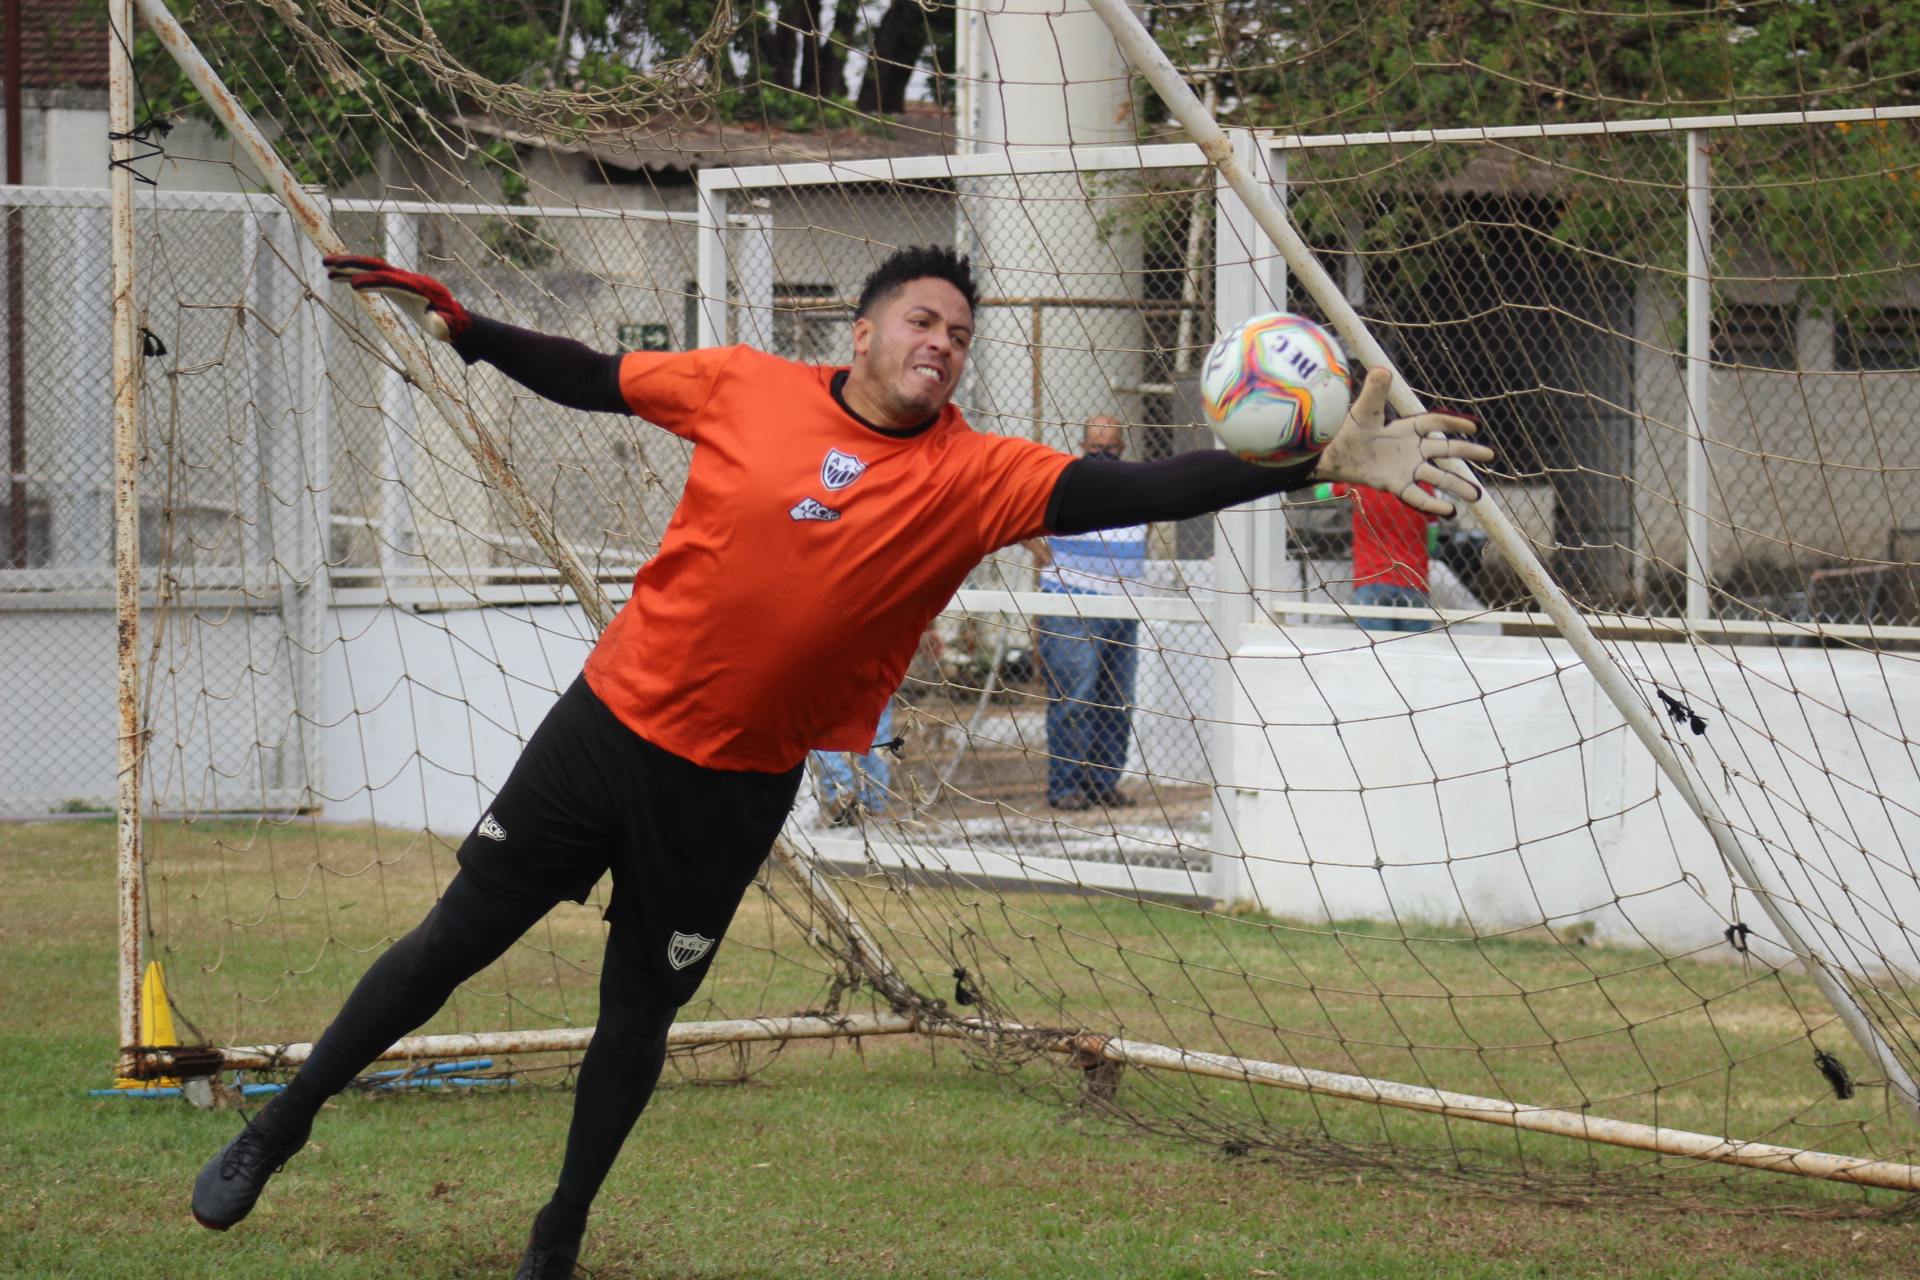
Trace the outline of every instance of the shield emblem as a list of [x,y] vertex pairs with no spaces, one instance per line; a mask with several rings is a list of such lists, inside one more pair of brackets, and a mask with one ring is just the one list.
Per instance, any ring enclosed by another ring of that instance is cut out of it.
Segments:
[[668,947],[668,961],[675,970],[680,970],[698,961],[710,951],[714,944],[714,940],[697,934],[687,934],[676,931],[671,935]]
[[821,474],[822,485],[829,490],[839,490],[848,487],[863,475],[868,466],[855,456],[836,449],[831,449],[823,462]]

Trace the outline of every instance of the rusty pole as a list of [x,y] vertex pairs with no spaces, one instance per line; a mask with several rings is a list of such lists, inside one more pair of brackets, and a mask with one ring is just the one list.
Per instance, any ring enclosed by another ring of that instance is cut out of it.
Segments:
[[138,348],[134,288],[134,251],[132,145],[132,73],[128,52],[131,35],[130,0],[110,0],[109,19],[110,239],[112,305],[111,334],[113,392],[114,498],[118,684],[117,829],[119,904],[118,993],[122,1075],[135,1075],[134,1052],[145,1040],[141,1006],[141,962],[146,923],[140,817],[142,732],[139,692],[140,577],[141,573],[139,493]]
[[[613,617],[611,606],[600,586],[559,535],[550,517],[520,481],[492,433],[479,423],[451,385],[434,373],[428,355],[406,320],[386,301],[356,290],[354,296],[397,357],[409,380],[423,392],[471,456],[491,485],[508,501],[520,523],[576,595],[595,631],[603,630]],[[321,206],[304,190],[261,131],[196,47],[163,0],[138,0],[142,16],[301,228],[324,256],[348,252],[348,247],[332,228]]]
[[[5,226],[8,418],[9,514],[5,563],[14,568],[28,568],[28,531],[26,477],[28,466],[25,393],[24,244],[24,209],[16,205],[6,209]],[[5,75],[6,184],[17,187],[23,183],[22,0],[5,0]]]

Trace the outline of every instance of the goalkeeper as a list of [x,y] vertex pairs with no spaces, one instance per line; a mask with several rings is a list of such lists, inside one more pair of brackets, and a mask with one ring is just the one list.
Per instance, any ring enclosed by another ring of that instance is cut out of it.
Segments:
[[271,1176],[305,1144],[319,1107],[563,900],[583,901],[603,874],[613,874],[597,1028],[578,1071],[575,1107],[555,1192],[534,1219],[520,1280],[572,1277],[591,1203],[657,1082],[674,1013],[699,987],[742,897],[790,810],[809,750],[863,752],[927,625],[983,556],[1028,538],[1182,519],[1324,480],[1381,488],[1438,515],[1479,490],[1434,460],[1491,458],[1486,447],[1442,434],[1474,431],[1472,421],[1435,414],[1384,422],[1389,373],[1373,369],[1337,436],[1319,457],[1268,470],[1211,450],[1145,463],[1068,456],[1031,441],[974,432],[950,401],[974,339],[975,289],[968,260],[945,248],[903,248],[866,279],[855,311],[851,368],[804,367],[744,346],[615,356],[468,313],[438,282],[365,257],[328,258],[329,278],[389,297],[470,364],[483,359],[546,398],[582,410],[635,415],[694,444],[686,487],[660,547],[570,689],[556,703],[457,855],[460,869],[426,919],[373,963],[294,1077],[200,1173],[192,1208],[202,1225],[225,1231],[248,1215]]

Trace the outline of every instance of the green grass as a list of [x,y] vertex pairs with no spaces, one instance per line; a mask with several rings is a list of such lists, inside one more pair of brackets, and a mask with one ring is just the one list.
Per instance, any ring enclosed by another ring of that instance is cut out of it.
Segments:
[[[1882,1277],[1920,1274],[1920,1229],[1901,1221],[1692,1214],[1613,1205],[1584,1209],[1475,1197],[1453,1183],[1328,1171],[1304,1175],[1082,1116],[981,1069],[953,1046],[898,1039],[865,1046],[810,1044],[758,1059],[748,1084],[706,1088],[677,1080],[649,1110],[606,1190],[584,1260],[599,1277],[1246,1277]],[[224,1236],[198,1229],[186,1215],[186,1191],[197,1166],[236,1128],[236,1117],[173,1104],[88,1099],[111,1068],[113,891],[110,823],[0,827],[0,1057],[12,1086],[0,1099],[0,1274],[37,1276],[244,1277],[509,1276],[531,1212],[548,1194],[572,1096],[561,1090],[340,1099],[249,1222]],[[1518,1063],[1543,1023],[1551,1037],[1591,1024],[1598,1045],[1615,1037],[1571,995],[1564,1011],[1516,1017],[1511,983],[1533,991],[1564,971],[1569,992],[1612,984],[1618,1006],[1656,1011],[1674,1004],[1664,983],[1703,984],[1735,1044],[1756,1050],[1755,1081],[1768,1081],[1770,1043],[1806,1040],[1739,1006],[1738,969],[1646,978],[1634,954],[1573,956],[1538,938],[1487,945],[1343,938],[1276,925],[1070,899],[977,900],[976,937],[955,943],[931,927],[967,917],[966,896],[927,891],[870,908],[896,950],[931,985],[942,947],[964,947],[1001,1000],[1035,1002],[1045,974],[1061,1011],[1116,1010],[1144,1028],[1253,1041],[1258,1007],[1309,1057],[1321,1026],[1382,1041],[1346,1052],[1402,1055],[1463,1022],[1427,1013],[1418,991],[1479,991],[1478,1034]],[[207,998],[227,985],[243,994],[201,1014],[259,1031],[309,1018],[364,962],[286,901],[283,930],[309,933],[272,956],[230,945],[209,973],[184,973],[211,952],[178,952],[176,984]],[[486,980],[461,1017],[592,1015],[588,975],[598,926],[580,910]],[[821,969],[801,966],[785,920],[755,905],[715,984],[715,1011],[783,1012],[819,998]],[[1376,1112],[1337,1104],[1317,1109],[1293,1094],[1261,1098],[1278,1121],[1380,1136]],[[1149,1086],[1136,1072],[1121,1092],[1170,1117],[1205,1102],[1249,1110],[1239,1091]],[[340,885],[374,884],[352,872],[369,836],[317,828],[299,837],[341,864]],[[382,910],[400,921],[431,895],[431,877],[389,868]],[[1291,962],[1294,984],[1242,980],[1258,945]],[[230,871],[225,886],[234,919],[245,917],[248,872]],[[1821,1121],[1836,1139],[1867,1132],[1860,1115],[1834,1112]],[[1788,1181],[1745,1179],[1728,1194],[1760,1203]],[[1398,1048],[1377,1033],[1383,1011],[1406,1010]],[[285,833],[281,892],[293,895],[294,833]],[[335,921],[373,898],[329,891]],[[1470,1136],[1498,1150],[1505,1135],[1490,1129]],[[1543,1066],[1534,1083],[1567,1079]]]

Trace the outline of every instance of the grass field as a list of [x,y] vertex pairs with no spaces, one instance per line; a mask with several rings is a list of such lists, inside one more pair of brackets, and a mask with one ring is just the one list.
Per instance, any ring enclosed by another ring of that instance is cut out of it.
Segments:
[[[1905,1221],[1693,1214],[1614,1206],[1579,1209],[1473,1196],[1452,1183],[1330,1171],[1305,1176],[1077,1114],[979,1069],[952,1046],[903,1039],[791,1048],[731,1088],[676,1083],[655,1100],[608,1187],[583,1261],[600,1277],[1020,1276],[1567,1277],[1920,1276],[1920,1229]],[[110,824],[0,825],[0,1054],[13,1086],[0,1100],[0,1273],[32,1277],[510,1276],[530,1213],[547,1195],[572,1095],[552,1089],[340,1099],[248,1224],[223,1236],[201,1230],[186,1216],[185,1193],[197,1166],[237,1127],[236,1117],[175,1104],[87,1098],[111,1068],[113,885]],[[1776,1009],[1802,992],[1743,985],[1738,969],[1648,969],[1634,953],[1578,957],[1536,938],[1488,946],[1356,939],[1154,908],[1068,898],[1004,899],[929,890],[895,906],[870,887],[867,909],[908,965],[933,976],[954,920],[974,922],[962,949],[1013,1008],[1052,982],[1055,1013],[1119,1012],[1135,1034],[1185,1035],[1315,1059],[1456,1074],[1467,1026],[1513,1090],[1579,1087],[1631,1111],[1635,1070],[1680,1078],[1703,1033],[1746,1062],[1735,1121],[1792,1115],[1827,1148],[1899,1141],[1876,1127],[1878,1099],[1825,1106],[1804,1073],[1804,1029],[1781,1024]],[[428,851],[352,829],[285,830],[266,860],[257,830],[235,823],[157,838],[156,894],[195,949],[175,962],[177,997],[217,1037],[309,1032],[388,924],[406,925],[432,894]],[[569,907],[445,1022],[590,1020],[594,914]],[[736,946],[716,971],[709,1012],[788,1012],[822,996],[824,967],[804,958],[784,917],[750,902]],[[1356,1136],[1386,1132],[1372,1109],[1268,1095],[1273,1118]],[[1133,1077],[1121,1086],[1169,1114],[1200,1102],[1245,1103],[1236,1095]],[[1675,1084],[1664,1106],[1730,1115],[1725,1088]],[[1388,1122],[1396,1141],[1434,1140],[1429,1121]],[[1736,1183],[1731,1200],[1780,1198],[1755,1178]],[[1579,1147],[1541,1143],[1528,1158],[1578,1160]],[[1608,991],[1610,1016],[1573,997],[1579,989]],[[1534,1046],[1564,1040],[1560,1066]],[[1243,968],[1287,977],[1249,983]],[[1687,1014],[1674,990],[1696,991]]]

